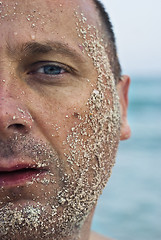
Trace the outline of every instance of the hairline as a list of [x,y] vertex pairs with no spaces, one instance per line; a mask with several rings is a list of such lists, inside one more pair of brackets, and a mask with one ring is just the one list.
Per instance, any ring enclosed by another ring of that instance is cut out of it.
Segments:
[[[116,84],[118,83],[121,78],[121,68],[117,53],[117,48],[116,44],[115,35],[113,29],[113,27],[111,23],[109,15],[105,9],[103,4],[99,1],[101,0],[92,0],[93,4],[94,3],[96,10],[97,14],[98,12],[98,17],[101,23],[100,30],[102,33],[103,39],[105,42],[106,44],[108,41],[108,47],[106,50],[110,63],[111,69],[114,75]],[[107,22],[104,21],[107,20]]]

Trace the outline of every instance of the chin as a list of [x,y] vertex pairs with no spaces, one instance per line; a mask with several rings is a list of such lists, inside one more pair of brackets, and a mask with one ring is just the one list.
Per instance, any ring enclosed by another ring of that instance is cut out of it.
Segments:
[[12,203],[8,203],[3,207],[0,210],[0,239],[7,240],[11,239],[14,240],[31,240],[40,239],[38,240],[44,239],[48,240],[52,239],[53,240],[53,234],[54,228],[52,231],[51,224],[49,224],[50,217],[48,217],[49,211],[50,210],[46,207],[40,204],[33,201],[31,201],[22,200]]

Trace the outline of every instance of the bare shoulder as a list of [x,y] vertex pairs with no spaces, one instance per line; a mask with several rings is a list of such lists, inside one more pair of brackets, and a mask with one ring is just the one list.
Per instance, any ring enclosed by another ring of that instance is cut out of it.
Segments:
[[110,238],[108,238],[101,235],[95,232],[91,232],[90,237],[90,239],[88,240],[113,240]]

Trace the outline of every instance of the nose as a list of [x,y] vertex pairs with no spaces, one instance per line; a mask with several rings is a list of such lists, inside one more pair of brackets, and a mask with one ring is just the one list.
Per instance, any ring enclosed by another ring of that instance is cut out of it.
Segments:
[[25,107],[21,104],[16,102],[15,101],[13,98],[0,98],[0,138],[4,138],[3,137],[7,138],[11,136],[15,133],[18,133],[25,134],[31,131],[33,121],[32,117]]

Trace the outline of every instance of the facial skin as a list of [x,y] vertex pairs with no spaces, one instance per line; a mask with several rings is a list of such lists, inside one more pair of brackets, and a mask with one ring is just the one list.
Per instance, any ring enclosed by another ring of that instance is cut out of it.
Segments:
[[[88,239],[92,215],[97,199],[109,177],[113,166],[119,140],[129,138],[130,131],[126,121],[127,97],[129,81],[127,76],[115,87],[114,80],[103,45],[100,35],[96,36],[99,29],[99,19],[95,11],[92,1],[69,0],[68,2],[64,0],[24,1],[1,1],[0,26],[0,151],[0,237],[4,239],[22,239],[26,240],[39,239],[61,239],[65,240]],[[96,59],[106,57],[106,61],[95,63]],[[117,93],[121,97],[118,103]],[[23,168],[23,175],[17,175],[21,172]],[[93,52],[89,51],[91,46]]]

